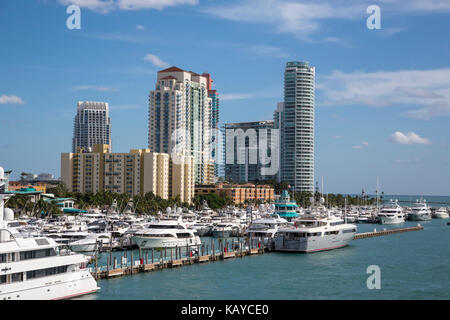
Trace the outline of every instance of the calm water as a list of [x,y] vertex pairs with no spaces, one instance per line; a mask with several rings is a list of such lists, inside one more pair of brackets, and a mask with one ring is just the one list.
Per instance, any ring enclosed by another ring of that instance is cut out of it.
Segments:
[[[101,289],[99,293],[83,297],[83,299],[319,299],[450,299],[450,226],[445,225],[448,220],[434,219],[428,222],[421,222],[425,230],[352,241],[348,247],[331,251],[308,254],[269,253],[262,255],[188,266],[99,281]],[[367,277],[366,270],[369,265],[378,265],[381,269],[381,290],[368,290],[366,284]],[[416,226],[417,222],[407,222],[401,225],[391,226],[371,225],[358,225],[358,232],[371,231],[375,228],[379,229],[403,226]]]

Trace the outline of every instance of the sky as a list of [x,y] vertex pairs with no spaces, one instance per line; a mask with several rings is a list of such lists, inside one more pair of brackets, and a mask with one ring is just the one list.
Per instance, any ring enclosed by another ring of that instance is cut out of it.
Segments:
[[[172,65],[199,73],[210,72],[220,96],[220,123],[253,121],[272,119],[277,102],[283,101],[283,73],[287,61],[308,61],[316,68],[315,123],[315,178],[320,184],[323,176],[325,192],[342,193],[374,193],[378,176],[382,192],[393,194],[450,195],[450,18],[449,0],[316,1],[271,0],[0,0],[0,166],[13,170],[12,179],[17,179],[21,172],[60,174],[60,153],[71,151],[74,118],[78,101],[104,101],[109,103],[112,128],[112,147],[114,152],[127,152],[131,149],[148,147],[148,93],[155,88],[156,72]],[[65,12],[72,3],[80,7],[80,29],[68,29],[67,22],[73,11]],[[366,9],[372,4],[380,8],[381,29],[369,29],[366,22],[373,12]]]

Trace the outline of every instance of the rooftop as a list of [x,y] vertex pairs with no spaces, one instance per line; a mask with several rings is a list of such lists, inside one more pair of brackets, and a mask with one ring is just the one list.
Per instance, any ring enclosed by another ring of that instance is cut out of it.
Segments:
[[183,70],[175,66],[174,66],[158,71],[158,73],[171,72],[185,72],[185,70]]

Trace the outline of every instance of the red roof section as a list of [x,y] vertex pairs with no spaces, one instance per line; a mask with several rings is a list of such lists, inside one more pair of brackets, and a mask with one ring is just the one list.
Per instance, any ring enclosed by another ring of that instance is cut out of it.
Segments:
[[173,67],[170,67],[166,69],[159,71],[158,72],[158,73],[167,72],[183,72],[185,71],[175,66],[171,66]]
[[167,76],[160,79],[161,80],[172,79],[176,80],[176,78],[172,76]]

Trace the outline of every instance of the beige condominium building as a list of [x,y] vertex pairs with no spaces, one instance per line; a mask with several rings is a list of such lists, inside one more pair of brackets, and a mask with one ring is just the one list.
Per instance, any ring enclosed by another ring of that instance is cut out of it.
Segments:
[[211,116],[212,100],[208,95],[208,76],[186,71],[176,67],[171,67],[158,72],[155,89],[149,92],[149,130],[148,139],[149,147],[152,151],[173,154],[180,154],[193,156],[195,160],[195,177],[196,183],[212,183],[214,179],[214,162],[211,155]]
[[67,186],[69,191],[82,193],[108,191],[119,193],[127,193],[131,195],[143,195],[150,192],[165,199],[179,195],[181,201],[191,203],[194,192],[194,160],[192,156],[185,156],[173,161],[168,154],[151,152],[147,149],[133,149],[128,153],[109,153],[109,145],[94,145],[91,150],[78,149],[76,153],[61,153],[61,179]]

